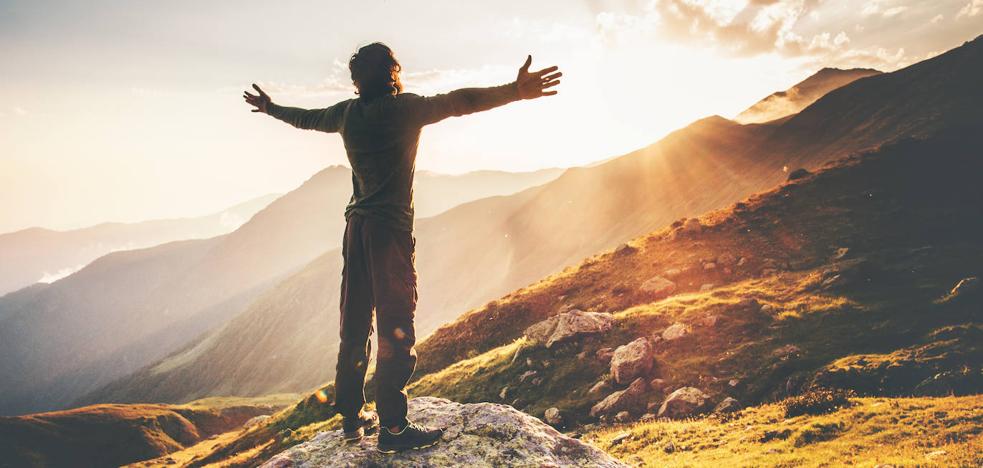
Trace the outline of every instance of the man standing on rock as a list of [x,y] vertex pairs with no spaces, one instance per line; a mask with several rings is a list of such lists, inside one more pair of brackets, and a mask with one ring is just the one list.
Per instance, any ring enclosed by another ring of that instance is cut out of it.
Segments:
[[[256,84],[252,86],[258,94],[244,92],[245,101],[255,107],[252,112],[263,112],[299,128],[341,133],[353,174],[353,194],[345,212],[347,224],[343,242],[344,265],[341,290],[341,337],[336,376],[335,409],[342,415],[345,438],[354,441],[375,430],[377,422],[382,419],[377,449],[387,453],[430,446],[438,442],[443,430],[422,427],[407,420],[407,395],[404,389],[416,365],[414,318],[417,296],[417,277],[414,264],[414,252],[412,188],[418,142],[422,127],[452,117],[488,110],[515,101],[553,95],[561,74],[556,66],[530,73],[531,55],[526,59],[513,83],[487,88],[466,88],[430,97],[401,92],[400,65],[389,47],[378,42],[360,48],[350,59],[349,67],[358,98],[346,100],[324,109],[307,110],[276,105]],[[376,314],[379,346],[375,378],[378,415],[364,410],[364,382],[370,351],[373,309]]]

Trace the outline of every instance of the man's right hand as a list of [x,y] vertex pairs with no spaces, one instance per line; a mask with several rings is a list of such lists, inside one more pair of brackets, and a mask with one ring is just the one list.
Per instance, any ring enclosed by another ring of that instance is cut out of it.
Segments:
[[255,95],[245,90],[243,96],[246,102],[256,108],[251,111],[254,112],[258,112],[267,113],[269,105],[271,104],[271,98],[255,84],[251,85],[259,95]]
[[529,72],[529,68],[533,59],[530,54],[518,72],[516,82],[520,99],[532,99],[544,96],[549,96],[557,94],[557,90],[549,90],[547,89],[560,84],[559,79],[562,75],[557,66],[553,66],[534,72]]

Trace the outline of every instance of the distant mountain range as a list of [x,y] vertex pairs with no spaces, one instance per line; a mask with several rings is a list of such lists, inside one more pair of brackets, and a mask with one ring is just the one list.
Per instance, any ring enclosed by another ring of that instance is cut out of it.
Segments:
[[[954,50],[895,72],[872,75],[831,91],[795,115],[761,124],[744,125],[715,116],[695,123],[646,148],[593,167],[571,169],[552,182],[508,196],[478,200],[417,223],[420,305],[417,315],[418,335],[423,336],[464,311],[576,264],[585,257],[664,226],[680,218],[717,209],[784,181],[791,169],[815,167],[857,151],[909,138],[926,138],[956,129],[978,128],[983,120],[983,39],[977,39]],[[232,320],[178,353],[84,397],[80,402],[113,401],[180,401],[212,394],[251,395],[307,388],[331,378],[337,339],[337,285],[341,259],[338,252],[328,252],[268,289]]]
[[0,235],[0,296],[38,282],[50,283],[77,271],[93,260],[110,252],[144,248],[178,240],[215,237],[233,231],[280,195],[270,194],[250,200],[213,214],[199,217],[155,220],[132,223],[104,223],[85,228],[63,231],[35,227]]
[[[325,251],[339,245],[344,225],[343,209],[351,194],[350,169],[338,165],[321,171],[297,189],[273,201],[232,233],[204,239],[182,240],[144,249],[120,251],[100,257],[74,274],[52,284],[39,284],[0,297],[0,374],[7,376],[0,381],[0,414],[67,407],[76,398],[163,357],[241,312],[260,294]],[[432,215],[460,203],[487,196],[504,194],[551,180],[560,172],[559,168],[526,173],[480,172],[458,175],[422,173],[417,180],[418,212]]]

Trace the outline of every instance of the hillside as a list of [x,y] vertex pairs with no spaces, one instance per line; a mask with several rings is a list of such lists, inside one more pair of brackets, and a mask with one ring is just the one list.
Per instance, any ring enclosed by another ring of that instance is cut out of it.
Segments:
[[[80,271],[50,285],[41,285],[0,297],[0,372],[13,377],[0,381],[0,415],[66,407],[74,399],[184,347],[201,334],[228,321],[279,280],[339,244],[344,225],[343,208],[351,194],[350,170],[337,166],[321,171],[295,190],[275,200],[232,233],[214,238],[176,242],[145,249],[116,252],[99,258]],[[447,206],[499,191],[521,188],[556,176],[556,169],[516,175],[511,183],[500,183],[510,173],[484,172],[454,176],[424,173],[417,189],[421,194],[420,212],[435,213]]]
[[[631,462],[667,463],[797,460],[816,465],[831,455],[871,461],[853,451],[851,443],[879,440],[891,443],[872,452],[879,458],[915,464],[934,451],[940,463],[973,460],[978,441],[980,398],[936,399],[927,396],[976,395],[983,389],[980,311],[983,300],[978,279],[983,261],[983,187],[973,182],[983,167],[976,149],[981,142],[978,132],[959,132],[925,140],[907,140],[844,160],[692,222],[675,223],[492,302],[443,327],[419,346],[420,363],[409,393],[469,402],[503,402],[540,418],[552,406],[559,410],[564,428]],[[689,386],[706,393],[706,404],[688,415],[706,411],[729,396],[748,408],[737,416],[682,422],[644,422],[625,428],[614,422],[613,414],[590,415],[592,407],[628,385],[615,382],[603,355],[642,336],[651,344],[653,368],[642,375],[641,391],[622,407],[629,421],[648,418],[674,389]],[[332,384],[278,415],[270,423],[195,453],[191,466],[226,460],[237,466],[250,466],[339,423],[330,408]],[[525,336],[528,326],[574,308],[611,314],[613,329],[546,348]],[[847,398],[853,408],[833,413],[783,417],[766,403],[811,393],[818,388],[838,388],[881,399]],[[920,433],[906,432],[896,418],[903,416],[912,422],[942,419],[951,423],[926,425]],[[646,285],[656,276],[671,278],[676,290],[657,292]],[[914,401],[895,397],[926,395]],[[793,456],[788,445],[803,449]]]
[[115,466],[168,454],[240,427],[254,417],[270,414],[284,407],[291,399],[290,394],[260,399],[214,400],[195,402],[181,406],[153,404],[137,405],[101,405],[15,417],[0,417],[0,466],[76,467],[83,466],[101,467]]
[[[704,118],[648,147],[594,167],[571,169],[550,183],[506,197],[496,197],[461,205],[440,215],[418,221],[416,238],[420,301],[417,316],[418,336],[423,336],[467,310],[575,264],[587,256],[662,227],[677,219],[717,209],[782,182],[796,161],[810,169],[854,151],[911,135],[930,135],[983,122],[983,106],[969,107],[961,104],[951,116],[956,102],[980,102],[983,94],[975,85],[983,55],[983,38],[954,50],[897,72],[866,78],[842,87],[791,118],[763,125],[741,125],[719,117]],[[177,354],[85,397],[82,401],[180,401],[205,395],[232,392],[248,395],[271,391],[300,390],[331,379],[336,342],[338,252],[329,252],[273,289],[222,330],[201,339],[194,351]],[[851,120],[854,126],[838,134],[825,130],[836,119]],[[896,100],[910,100],[909,94],[918,94],[919,108],[895,105]],[[880,91],[871,90],[867,82],[877,79]],[[813,155],[800,152],[799,148],[814,149]],[[866,128],[879,128],[878,132],[862,132]],[[244,351],[244,343],[258,343]],[[863,98],[854,97],[861,86]],[[817,127],[804,131],[812,121]]]
[[50,283],[78,270],[95,259],[113,251],[139,249],[179,240],[216,237],[234,230],[275,199],[279,195],[271,194],[250,200],[210,215],[192,218],[167,219],[130,223],[105,223],[85,228],[63,231],[40,228],[31,228],[0,235],[0,296],[38,282]]
[[797,113],[831,91],[861,78],[882,73],[876,70],[859,68],[851,69],[822,68],[823,69],[784,91],[776,92],[759,101],[736,116],[734,120],[743,124],[768,122],[789,116]]

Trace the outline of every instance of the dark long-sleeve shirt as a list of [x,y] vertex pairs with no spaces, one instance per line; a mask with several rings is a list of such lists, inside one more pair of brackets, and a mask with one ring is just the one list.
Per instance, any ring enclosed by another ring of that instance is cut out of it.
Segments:
[[408,93],[378,97],[368,100],[357,98],[340,102],[328,108],[310,110],[280,106],[270,103],[267,113],[298,128],[340,133],[352,168],[353,194],[345,212],[346,218],[356,214],[377,218],[400,230],[413,231],[413,182],[419,137],[422,127],[453,116],[459,116],[491,109],[519,99],[515,83],[487,88],[467,88],[429,97]]

